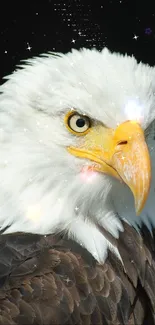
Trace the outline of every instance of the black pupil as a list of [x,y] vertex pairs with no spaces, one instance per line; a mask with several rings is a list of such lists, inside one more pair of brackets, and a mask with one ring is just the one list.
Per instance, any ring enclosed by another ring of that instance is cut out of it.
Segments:
[[76,122],[77,127],[81,127],[80,128],[85,126],[85,120],[82,118],[78,118]]

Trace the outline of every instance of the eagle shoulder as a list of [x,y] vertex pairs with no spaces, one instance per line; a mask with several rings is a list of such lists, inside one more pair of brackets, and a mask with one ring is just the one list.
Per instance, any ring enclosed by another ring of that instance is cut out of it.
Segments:
[[145,227],[142,228],[142,235],[127,224],[124,224],[124,231],[120,236],[118,243],[118,249],[122,258],[124,266],[113,252],[109,252],[108,257],[104,265],[98,264],[94,259],[83,247],[72,241],[60,236],[45,236],[26,234],[21,234],[1,235],[0,241],[0,324],[56,324],[95,324],[106,324],[110,325],[123,324],[143,324],[144,320],[150,317],[149,321],[153,325],[155,312],[155,285],[154,281],[155,269],[154,252],[155,246],[154,237],[150,238]]

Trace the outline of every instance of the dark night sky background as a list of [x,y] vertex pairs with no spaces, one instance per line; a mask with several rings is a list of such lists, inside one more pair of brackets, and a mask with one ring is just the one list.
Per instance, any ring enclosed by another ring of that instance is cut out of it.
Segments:
[[2,77],[7,74],[11,73],[20,60],[35,56],[41,53],[49,51],[58,51],[66,53],[73,48],[87,47],[88,48],[95,47],[99,50],[106,46],[113,51],[119,51],[123,53],[133,54],[137,59],[151,65],[155,65],[155,1],[110,0],[94,0],[92,5],[89,0],[46,0],[21,2],[11,1],[5,0],[5,8],[1,6],[0,19],[0,57],[1,61],[0,70],[0,82],[2,83]]

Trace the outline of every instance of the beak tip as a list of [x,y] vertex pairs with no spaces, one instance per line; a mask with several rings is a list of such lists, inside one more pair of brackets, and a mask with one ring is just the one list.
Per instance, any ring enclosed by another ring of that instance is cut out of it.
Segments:
[[141,213],[145,205],[146,200],[146,196],[145,199],[143,199],[140,203],[138,199],[137,201],[137,198],[135,198],[135,208],[136,216],[140,216]]
[[137,217],[140,216],[142,210],[140,209],[141,210],[137,209],[134,211],[136,211],[136,215]]

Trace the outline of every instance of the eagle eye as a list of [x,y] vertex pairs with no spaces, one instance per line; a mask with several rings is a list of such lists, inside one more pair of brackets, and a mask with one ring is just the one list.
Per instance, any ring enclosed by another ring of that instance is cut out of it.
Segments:
[[82,115],[76,112],[71,112],[66,115],[65,120],[67,128],[73,133],[77,135],[82,135],[86,134],[89,130],[91,126],[91,122],[89,117],[84,115]]

